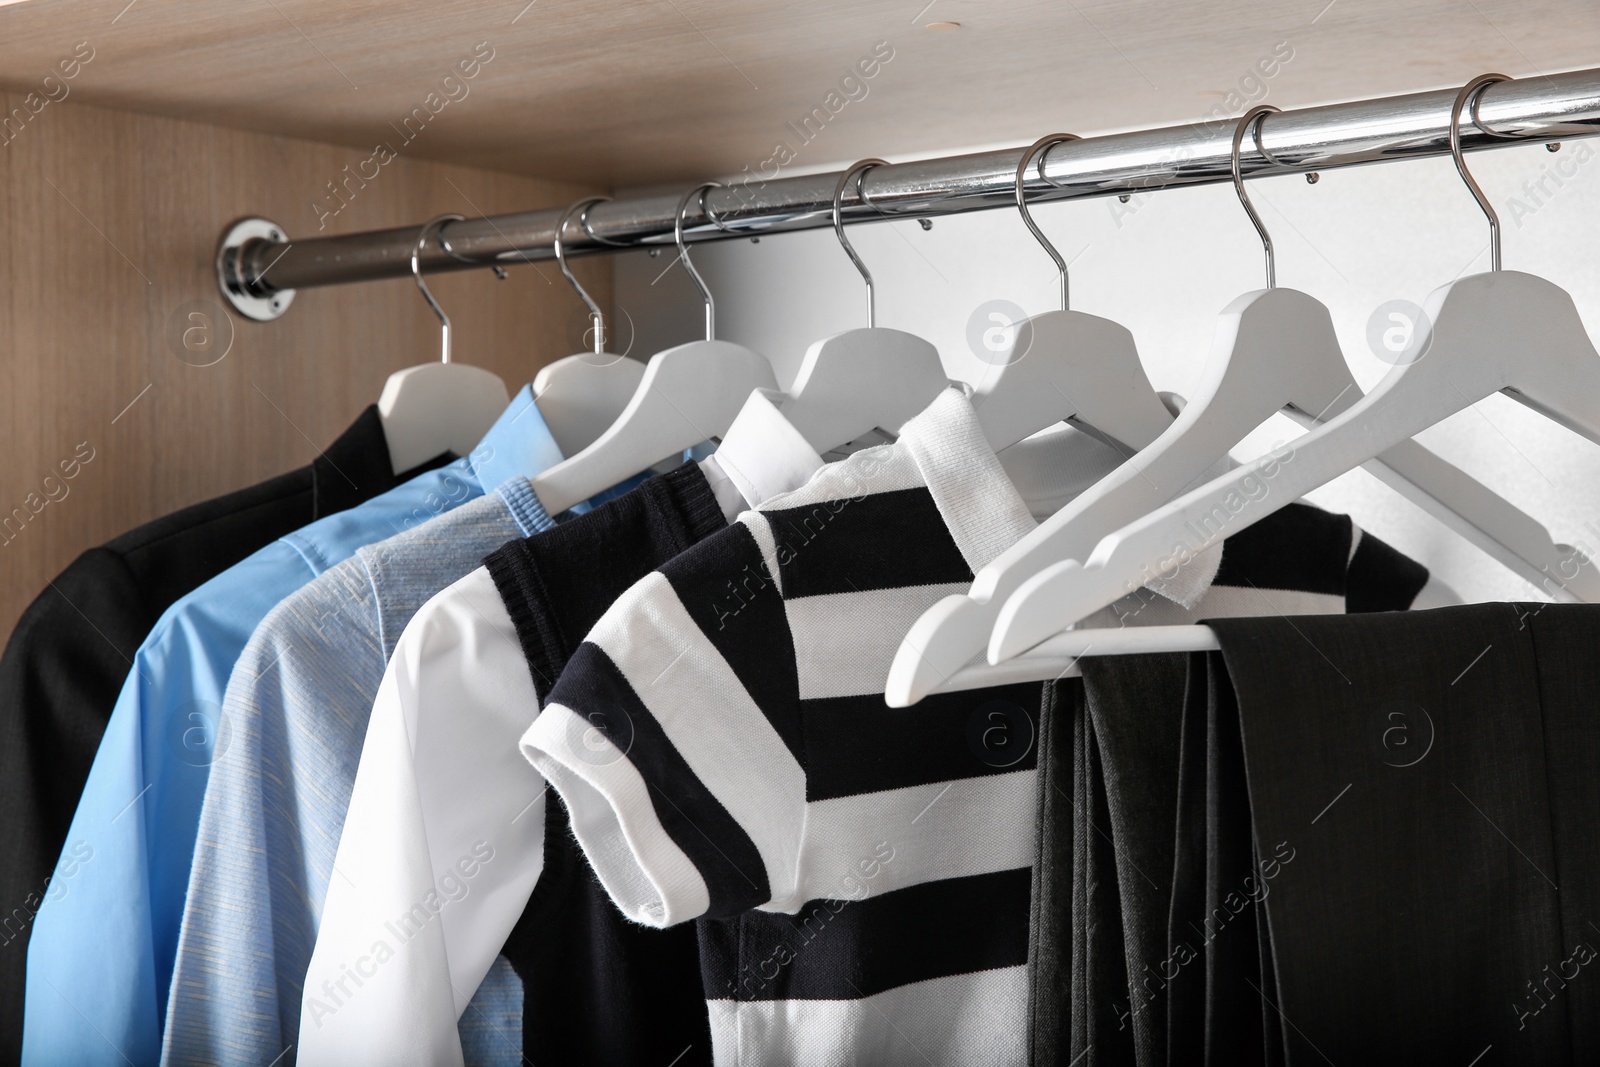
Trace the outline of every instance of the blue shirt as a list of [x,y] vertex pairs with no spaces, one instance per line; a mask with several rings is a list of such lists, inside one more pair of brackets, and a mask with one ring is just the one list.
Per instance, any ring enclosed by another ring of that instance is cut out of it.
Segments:
[[[554,526],[521,476],[467,505],[356,553],[279,603],[256,628],[228,683],[222,711],[233,732],[229,752],[213,765],[200,822],[169,1000],[162,1062],[270,1064],[299,1032],[301,996],[375,698],[403,628],[428,599],[480,565],[482,558],[505,543]],[[459,1023],[466,1064],[515,1066],[521,1059],[522,984],[502,957],[478,989]]]
[[525,386],[471,455],[432,471],[357,507],[326,517],[270,545],[178,600],[164,613],[138,651],[105,732],[29,944],[22,1061],[31,1065],[155,1065],[160,1059],[163,1022],[200,814],[211,763],[227,757],[233,730],[222,708],[228,676],[257,625],[278,602],[360,548],[417,526],[478,496],[515,475],[531,476],[562,460],[559,450]]

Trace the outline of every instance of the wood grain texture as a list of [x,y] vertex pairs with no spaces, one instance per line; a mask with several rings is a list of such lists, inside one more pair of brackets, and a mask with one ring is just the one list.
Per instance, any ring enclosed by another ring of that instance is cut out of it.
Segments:
[[[438,325],[409,279],[302,292],[284,318],[268,324],[234,318],[232,350],[214,366],[190,366],[169,337],[174,317],[188,301],[208,301],[220,311],[212,264],[217,237],[234,218],[261,213],[287,227],[291,237],[315,228],[306,193],[338,174],[350,157],[348,150],[302,141],[88,107],[71,100],[43,109],[0,153],[0,423],[6,430],[6,462],[0,466],[0,515],[45,498],[42,482],[84,442],[95,457],[0,550],[0,634],[9,634],[20,609],[79,552],[160,515],[307,463],[377,397],[389,372],[438,357]],[[504,282],[483,271],[452,275],[430,283],[456,326],[455,359],[490,368],[515,389],[546,362],[581,348],[583,308],[553,265],[514,267]],[[474,214],[567,203],[589,189],[401,157],[361,190],[327,232],[409,224],[446,211]],[[602,302],[610,301],[610,263],[601,257],[573,267]],[[7,110],[22,103],[15,94],[0,94]]]
[[[97,55],[69,88],[87,102],[315,139],[365,149],[396,138],[397,125],[482,41],[495,56],[418,135],[409,150],[420,156],[556,178],[597,180],[610,185],[688,181],[760,169],[781,142],[795,152],[793,167],[987,144],[1025,144],[1056,128],[1083,133],[1198,120],[1229,99],[1293,106],[1456,85],[1488,69],[1518,76],[1592,66],[1600,49],[1600,7],[1591,0],[1223,0],[808,0],[616,0],[576,3],[553,0],[231,0],[37,0],[0,8],[0,87],[33,90],[77,41],[89,41]],[[827,103],[844,75],[881,40],[894,56],[872,79]],[[1283,41],[1294,59],[1264,90],[1253,70]],[[816,136],[803,140],[788,126],[825,105]],[[959,30],[927,29],[935,21],[960,22]]]

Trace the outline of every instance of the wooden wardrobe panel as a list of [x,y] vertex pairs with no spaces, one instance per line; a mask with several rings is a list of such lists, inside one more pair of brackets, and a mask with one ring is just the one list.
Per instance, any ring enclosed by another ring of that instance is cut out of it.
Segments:
[[1600,47],[1600,6],[1590,0],[1317,0],[1294,4],[1241,0],[814,0],[675,0],[647,3],[493,0],[276,0],[269,3],[223,3],[216,0],[33,0],[0,8],[0,86],[33,89],[83,40],[97,53],[69,89],[82,102],[365,147],[404,135],[395,129],[433,94],[438,115],[409,149],[422,156],[548,177],[629,185],[693,182],[723,175],[755,179],[867,156],[921,155],[966,146],[1027,144],[1049,130],[1098,131],[1223,119],[1263,100],[1285,108],[1462,84],[1487,69],[1522,77],[1591,66]]
[[[9,634],[21,609],[78,553],[152,518],[307,463],[377,397],[390,371],[438,357],[438,323],[409,279],[303,291],[281,320],[261,324],[232,315],[232,348],[212,366],[191,365],[178,341],[192,303],[214,320],[222,314],[212,265],[217,239],[229,221],[261,214],[284,226],[291,238],[318,233],[318,198],[366,155],[356,150],[68,103],[43,108],[0,151],[0,420],[9,431],[0,480],[0,517],[21,506],[32,518],[0,545],[0,633]],[[553,264],[515,266],[503,282],[487,271],[452,274],[429,282],[455,324],[454,358],[494,370],[516,389],[543,364],[582,348],[583,308]],[[469,216],[565,204],[592,189],[406,158],[403,154],[353,193],[323,234],[418,223],[446,210]],[[603,304],[611,302],[610,259],[590,257],[573,268]],[[67,482],[57,464],[92,449],[93,457]],[[0,94],[6,112],[26,104],[20,94]]]

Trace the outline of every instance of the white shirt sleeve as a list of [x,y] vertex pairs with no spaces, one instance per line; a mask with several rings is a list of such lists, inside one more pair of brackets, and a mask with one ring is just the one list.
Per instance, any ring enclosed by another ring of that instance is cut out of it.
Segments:
[[459,1065],[464,1061],[456,1023],[506,941],[542,870],[546,783],[519,753],[518,739],[538,714],[538,697],[511,621],[486,569],[481,567],[429,600],[403,631],[374,704],[303,996],[298,1061],[301,1065]]

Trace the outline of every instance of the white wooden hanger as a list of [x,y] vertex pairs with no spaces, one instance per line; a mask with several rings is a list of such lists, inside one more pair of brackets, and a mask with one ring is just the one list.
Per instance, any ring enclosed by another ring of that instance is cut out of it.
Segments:
[[[1277,108],[1262,105],[1245,113],[1235,130],[1233,158],[1236,193],[1263,241],[1269,287],[1237,298],[1221,315],[1202,384],[1177,420],[1157,442],[1076,499],[978,575],[968,598],[952,597],[930,609],[907,635],[891,672],[887,695],[892,706],[904,706],[939,688],[994,637],[1004,603],[1037,573],[1065,559],[1084,559],[1102,537],[1173,499],[1275,411],[1287,409],[1309,425],[1353,406],[1363,396],[1350,373],[1326,307],[1304,292],[1276,287],[1272,239],[1249,201],[1238,164],[1243,134]],[[1524,577],[1539,581],[1565,562],[1562,574],[1573,568],[1575,550],[1553,544],[1547,531],[1529,516],[1415,442],[1406,439],[1365,464],[1375,475]],[[1579,600],[1579,591],[1600,595],[1600,577],[1579,567],[1577,580],[1560,591],[1566,599]],[[1055,626],[1042,632],[1014,629],[1011,638],[1027,648],[1063,628]],[[983,603],[981,611],[959,602],[969,598]]]
[[[1035,157],[1076,136],[1054,133],[1036,141],[1019,160],[1015,186],[1017,205],[1025,224],[1058,267],[1062,308],[1019,322],[1010,350],[996,374],[984,378],[973,404],[990,446],[999,451],[1058,421],[1075,416],[1124,449],[1144,450],[1172,425],[1173,418],[1147,379],[1131,333],[1117,322],[1070,310],[1068,270],[1064,259],[1030,216],[1025,195],[1026,174]],[[984,647],[1003,596],[1015,586],[999,585],[985,592],[985,582],[1000,563],[1015,554],[1010,551],[982,570],[969,594],[946,597],[924,613],[901,643],[885,685],[889,706],[907,707],[946,682]],[[1045,159],[1040,157],[1039,175],[1045,177]],[[1059,557],[1042,553],[1041,564]]]
[[1492,271],[1463,278],[1435,290],[1425,306],[1427,338],[1416,361],[1394,367],[1370,394],[1294,443],[1288,455],[1268,455],[1222,476],[1105,537],[1083,564],[1068,558],[1031,577],[1003,606],[988,649],[991,664],[1007,659],[1038,643],[1038,635],[1056,633],[1145,583],[1149,576],[1234,534],[1328,481],[1499,390],[1600,444],[1600,356],[1582,324],[1570,295],[1546,279],[1501,269],[1498,217],[1465,165],[1460,146],[1460,113],[1481,88],[1506,77],[1487,74],[1467,83],[1452,110],[1451,147],[1457,168],[1491,224]]
[[879,428],[896,434],[905,423],[923,411],[949,383],[936,348],[929,341],[903,331],[876,327],[873,278],[845,235],[841,209],[843,193],[854,180],[860,200],[867,202],[862,182],[867,171],[886,162],[871,158],[853,164],[837,183],[832,206],[834,227],[839,242],[866,282],[868,326],[819,341],[809,347],[788,397],[780,403],[781,412],[819,454],[824,454]]
[[446,222],[463,220],[460,214],[442,214],[423,225],[410,259],[411,271],[425,300],[441,322],[441,360],[404,369],[389,375],[377,404],[394,472],[401,473],[445,452],[467,456],[510,403],[505,381],[486,369],[451,362],[451,322],[426,285],[420,269],[419,255],[436,229]]
[[983,378],[973,402],[979,422],[991,447],[998,452],[1062,420],[1075,418],[1129,451],[1147,447],[1173,420],[1147,378],[1130,331],[1116,322],[1069,309],[1068,271],[1064,259],[1035,223],[1028,209],[1025,190],[1026,174],[1037,155],[1040,179],[1045,179],[1045,162],[1051,147],[1079,138],[1070,134],[1052,134],[1037,141],[1024,153],[1017,169],[1014,193],[1024,223],[1058,267],[1061,308],[1030,317],[1017,324],[1011,346],[997,367]]
[[537,406],[563,455],[573,455],[596,440],[605,429],[614,423],[636,391],[645,371],[645,363],[619,354],[586,352],[562,358],[540,369],[533,380],[532,387]]
[[984,662],[969,665],[955,672],[938,690],[942,693],[1037,681],[1048,681],[1081,676],[1078,660],[1087,656],[1122,655],[1220,650],[1221,645],[1214,630],[1210,626],[1199,625],[1158,625],[1070,630],[1055,635],[1020,654],[993,666]]
[[[712,295],[690,259],[683,237],[683,214],[691,199],[699,198],[704,215],[704,192],[718,183],[705,183],[688,192],[679,204],[674,230],[680,257],[706,304],[707,338],[660,351],[648,361],[639,384],[620,416],[588,447],[530,480],[545,510],[552,516],[684,449],[725,433],[754,389],[777,389],[770,361],[747,347],[714,339],[714,304]],[[568,278],[590,308],[598,338],[604,338],[604,318],[598,307],[566,269],[560,236],[573,212],[592,201],[581,201],[568,210],[557,229],[556,253]]]
[[[637,390],[645,370],[644,362],[605,351],[607,340],[601,311],[574,279],[563,255],[557,257],[563,275],[575,287],[590,310],[592,350],[565,357],[543,367],[533,379],[533,392],[540,412],[563,455],[571,457],[595,441],[617,419]],[[583,201],[577,209],[579,225],[589,234],[587,216],[590,208],[611,198],[594,196]]]
[[1269,288],[1247,294],[1223,310],[1200,387],[1175,421],[1168,418],[1159,437],[981,570],[967,594],[948,596],[927,610],[910,629],[897,652],[885,686],[889,706],[908,706],[946,683],[988,644],[1003,603],[1032,575],[1063,559],[1084,557],[1105,534],[1171,500],[1269,416],[1290,401],[1317,398],[1311,410],[1318,414],[1353,385],[1325,308],[1304,293],[1276,289],[1270,239],[1247,199],[1237,163],[1242,133],[1268,109],[1256,107],[1240,120],[1234,139],[1234,176],[1239,197],[1264,240]]

